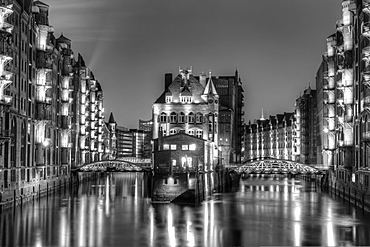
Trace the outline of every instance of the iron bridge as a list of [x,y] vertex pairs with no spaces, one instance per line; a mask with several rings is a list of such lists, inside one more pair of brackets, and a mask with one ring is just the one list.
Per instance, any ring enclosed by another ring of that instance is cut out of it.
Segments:
[[241,173],[256,174],[268,174],[272,173],[281,174],[320,174],[321,171],[311,166],[305,165],[294,161],[275,159],[265,159],[261,160],[250,161],[239,167],[234,170]]
[[141,164],[134,163],[124,160],[108,160],[104,161],[100,161],[87,164],[86,164],[75,169],[74,170],[74,171],[81,172],[132,172],[141,172],[150,171],[151,167],[146,164],[147,163]]

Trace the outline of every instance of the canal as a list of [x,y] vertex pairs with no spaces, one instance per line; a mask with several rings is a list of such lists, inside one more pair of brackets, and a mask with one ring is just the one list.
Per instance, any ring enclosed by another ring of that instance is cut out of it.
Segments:
[[241,179],[239,188],[235,192],[215,193],[200,205],[152,204],[150,199],[147,178],[141,173],[114,173],[71,189],[67,187],[51,195],[25,203],[21,206],[1,212],[0,246],[212,246],[259,246],[263,245],[296,246],[314,245],[318,246],[361,245],[370,245],[370,214],[333,195],[323,192],[312,182],[297,179],[279,178],[255,178]]

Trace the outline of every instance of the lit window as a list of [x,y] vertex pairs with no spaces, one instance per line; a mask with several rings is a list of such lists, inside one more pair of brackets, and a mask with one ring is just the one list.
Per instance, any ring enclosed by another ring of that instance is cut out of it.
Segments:
[[180,97],[181,103],[191,103],[192,101],[192,96],[182,96]]
[[176,150],[176,144],[172,144],[170,145],[171,149],[172,150]]
[[201,130],[197,130],[196,133],[196,137],[201,138],[203,138],[203,131]]
[[182,145],[182,150],[188,150],[188,145]]
[[189,150],[196,150],[196,144],[190,144],[189,146]]
[[163,146],[163,150],[169,150],[169,144],[164,144]]
[[171,103],[172,101],[172,96],[166,96],[166,103]]

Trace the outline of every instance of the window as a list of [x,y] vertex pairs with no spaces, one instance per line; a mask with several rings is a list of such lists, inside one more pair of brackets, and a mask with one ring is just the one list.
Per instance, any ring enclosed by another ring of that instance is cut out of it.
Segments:
[[188,150],[188,145],[182,145],[182,150]]
[[166,103],[171,103],[172,101],[172,96],[166,96]]
[[177,114],[174,112],[173,111],[170,115],[170,123],[177,123]]
[[196,137],[201,138],[203,138],[203,131],[201,130],[197,130],[196,133]]
[[188,116],[188,122],[190,123],[194,123],[195,119],[194,113],[190,112]]
[[196,123],[202,123],[203,121],[203,115],[201,113],[197,113],[196,118]]
[[193,150],[192,151],[196,150],[196,144],[190,144],[189,146],[189,150]]
[[170,146],[171,150],[176,150],[177,146],[176,148],[176,144],[171,144]]
[[171,129],[170,132],[171,136],[172,135],[177,133],[177,130],[175,129]]
[[182,111],[179,116],[178,121],[180,123],[184,123],[185,121],[185,115]]
[[192,96],[180,96],[181,103],[191,103],[192,101]]
[[169,150],[169,144],[163,144],[163,150]]
[[194,130],[190,129],[192,130],[188,130],[188,134],[190,135],[194,135]]
[[161,113],[160,118],[160,122],[162,123],[166,123],[167,121],[167,115],[165,113]]

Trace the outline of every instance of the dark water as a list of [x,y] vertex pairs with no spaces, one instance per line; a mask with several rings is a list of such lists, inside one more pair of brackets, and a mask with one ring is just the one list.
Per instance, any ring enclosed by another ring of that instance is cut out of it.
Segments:
[[231,193],[215,194],[208,200],[197,206],[166,204],[151,204],[146,184],[142,173],[115,173],[114,175],[82,186],[72,191],[68,188],[57,193],[53,196],[45,197],[1,213],[0,236],[0,244],[4,246],[212,246],[259,246],[263,245],[296,246],[349,246],[370,245],[370,215],[339,198],[321,192],[315,185],[305,181],[283,178],[252,178],[241,181],[239,191]]

